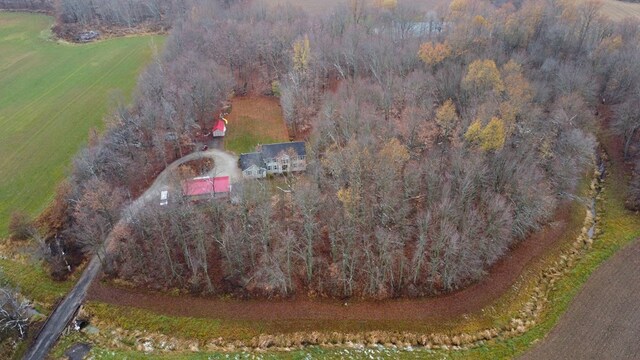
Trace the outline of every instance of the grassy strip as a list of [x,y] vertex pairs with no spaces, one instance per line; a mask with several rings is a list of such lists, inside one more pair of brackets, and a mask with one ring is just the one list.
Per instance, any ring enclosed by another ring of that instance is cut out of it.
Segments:
[[85,307],[86,311],[99,319],[108,319],[108,324],[117,324],[121,329],[133,331],[143,329],[148,332],[152,332],[166,334],[179,334],[180,337],[187,339],[195,339],[200,341],[204,341],[214,336],[231,336],[235,338],[248,339],[258,334],[255,329],[250,329],[251,324],[247,323],[246,329],[240,326],[227,326],[218,320],[184,317],[174,317],[156,314],[146,310],[117,306],[102,303],[90,302]]
[[34,264],[25,264],[14,260],[0,259],[0,264],[2,280],[8,283],[29,299],[48,307],[67,294],[73,286],[74,280],[72,279],[62,282],[53,281],[46,270],[40,263]]

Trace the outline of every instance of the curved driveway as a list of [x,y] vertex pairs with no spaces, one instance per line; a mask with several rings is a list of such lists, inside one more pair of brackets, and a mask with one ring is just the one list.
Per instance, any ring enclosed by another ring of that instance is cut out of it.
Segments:
[[240,181],[242,174],[238,166],[238,157],[224,151],[215,149],[211,149],[204,151],[194,152],[175,161],[169,165],[158,175],[152,185],[124,211],[127,221],[129,221],[141,208],[145,203],[160,201],[160,192],[167,189],[175,191],[172,187],[173,182],[171,179],[172,172],[180,165],[189,161],[204,158],[210,158],[214,160],[214,169],[207,174],[209,176],[229,176],[232,184]]
[[554,329],[536,346],[522,357],[523,360],[584,359],[640,359],[640,239],[636,239],[632,244],[620,250],[610,259],[593,273],[579,294],[575,297],[566,313],[562,317]]
[[[101,271],[101,262],[99,256],[94,255],[89,264],[74,287],[54,310],[45,323],[26,353],[24,359],[44,359],[57,340],[63,330],[72,319],[85,298],[89,287],[95,278]],[[160,200],[159,190],[169,186],[170,174],[177,166],[188,161],[207,157],[214,159],[214,170],[208,175],[223,176],[230,176],[231,183],[239,181],[241,174],[237,166],[237,157],[220,150],[212,149],[204,152],[195,152],[177,160],[171,164],[159,175],[151,186],[137,199],[133,202],[123,211],[123,215],[115,227],[121,226],[130,221],[133,217],[147,202]],[[103,248],[108,249],[112,239],[110,234],[105,241]]]

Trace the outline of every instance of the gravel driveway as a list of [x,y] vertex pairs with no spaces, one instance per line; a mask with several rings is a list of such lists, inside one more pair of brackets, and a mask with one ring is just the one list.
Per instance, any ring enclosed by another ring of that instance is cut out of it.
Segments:
[[156,179],[146,192],[130,205],[127,212],[127,219],[130,220],[132,214],[137,213],[144,204],[155,201],[160,202],[160,192],[166,189],[170,193],[169,197],[176,196],[176,191],[182,190],[176,189],[177,185],[171,178],[171,174],[177,167],[186,162],[203,158],[210,158],[214,160],[214,168],[206,176],[229,176],[231,185],[238,182],[242,179],[242,174],[238,166],[238,157],[224,151],[216,149],[210,149],[205,151],[200,151],[192,153],[181,158],[172,163],[158,175]]

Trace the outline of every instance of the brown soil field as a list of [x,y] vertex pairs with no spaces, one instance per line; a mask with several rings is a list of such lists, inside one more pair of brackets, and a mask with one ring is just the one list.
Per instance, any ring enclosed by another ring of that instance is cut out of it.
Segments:
[[[640,238],[621,249],[594,272],[580,291],[554,328],[542,341],[520,358],[526,360],[549,359],[636,359],[640,358],[640,311],[639,303],[640,297]],[[619,171],[629,174],[631,170],[631,164],[625,162],[622,156],[623,150],[623,140],[611,132],[612,113],[610,106],[599,106],[598,111],[604,119],[603,136],[606,140],[603,145],[613,164],[620,167]]]
[[168,315],[238,321],[258,321],[267,323],[280,331],[331,330],[338,326],[344,330],[343,322],[350,322],[350,327],[365,323],[372,324],[403,323],[402,328],[423,328],[438,321],[448,321],[461,316],[479,312],[493,303],[512,288],[526,268],[560,245],[565,231],[569,231],[570,215],[570,204],[562,204],[555,215],[555,221],[519,244],[508,254],[491,268],[487,277],[483,280],[465,289],[449,294],[437,297],[416,299],[399,299],[384,301],[351,301],[347,303],[335,300],[300,298],[281,300],[238,300],[184,296],[174,296],[148,292],[138,289],[126,289],[99,282],[95,283],[89,292],[88,300],[148,310],[157,313]]
[[557,325],[542,342],[521,358],[527,360],[542,359],[637,359],[640,355],[640,309],[639,305],[640,293],[640,238],[627,247],[622,249],[603,265],[591,276],[582,290],[573,301],[568,311],[562,317]]

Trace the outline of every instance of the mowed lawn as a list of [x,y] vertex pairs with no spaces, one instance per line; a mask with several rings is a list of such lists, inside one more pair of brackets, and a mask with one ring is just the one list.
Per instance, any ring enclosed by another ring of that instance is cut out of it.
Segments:
[[53,18],[42,15],[0,12],[0,237],[7,235],[7,226],[10,215],[14,210],[22,210],[34,215],[43,209],[51,199],[57,183],[68,174],[72,157],[87,140],[89,129],[101,126],[103,118],[107,112],[110,97],[118,91],[129,97],[139,74],[152,55],[154,46],[161,47],[164,37],[154,36],[129,37],[83,45],[61,44],[47,39]]
[[278,99],[270,97],[237,97],[232,100],[232,111],[227,117],[228,123],[227,127],[228,129],[225,138],[225,149],[238,154],[242,153],[253,152],[256,145],[289,141],[288,132],[283,117],[282,111]]

